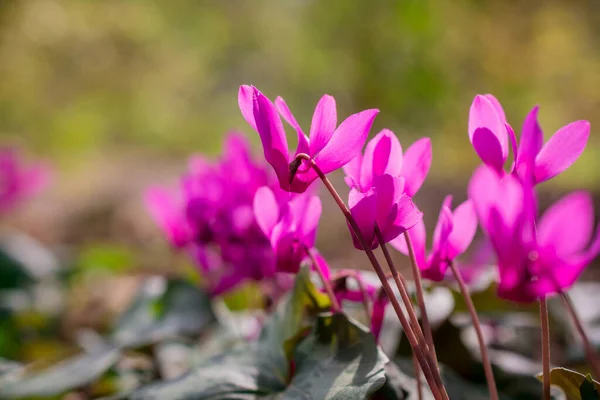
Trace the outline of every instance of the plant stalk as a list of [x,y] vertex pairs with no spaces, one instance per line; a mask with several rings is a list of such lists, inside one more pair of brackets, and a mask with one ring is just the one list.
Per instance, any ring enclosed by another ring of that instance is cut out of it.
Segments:
[[436,368],[440,369],[437,363],[437,358],[434,345],[432,331],[425,304],[420,269],[417,263],[413,245],[407,230],[404,235],[407,245],[414,280],[416,289],[417,299],[421,313],[421,318],[423,326],[423,330],[426,336],[427,341],[431,351],[432,356],[436,362]]
[[571,317],[581,339],[582,340],[588,361],[592,369],[595,379],[600,379],[600,364],[596,353],[583,327],[580,319],[578,316],[572,301],[568,294],[563,292],[560,295],[564,303],[567,310]]
[[542,297],[539,301],[540,309],[541,326],[542,344],[542,355],[543,377],[543,400],[551,400],[550,393],[550,342],[549,327],[548,314],[546,298]]
[[491,400],[498,400],[499,397],[494,377],[491,363],[482,331],[480,321],[467,286],[458,269],[453,262],[449,262],[449,265],[458,283],[462,294],[472,319],[472,322],[476,332],[479,344],[482,361],[487,382]]
[[382,269],[370,246],[367,246],[365,241],[356,222],[345,204],[329,180],[316,164],[312,158],[306,154],[301,153],[296,156],[296,160],[305,160],[309,162],[311,166],[323,183],[346,218],[364,250],[381,282],[386,294],[398,317],[409,342],[421,367],[434,396],[436,399],[449,400],[439,372],[430,368],[426,355],[428,354],[420,345],[406,318]]

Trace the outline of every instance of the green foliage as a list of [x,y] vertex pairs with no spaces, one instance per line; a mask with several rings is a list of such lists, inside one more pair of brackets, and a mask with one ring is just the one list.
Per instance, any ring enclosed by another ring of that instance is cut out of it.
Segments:
[[[592,400],[598,398],[600,389],[600,383],[592,380],[590,376],[586,376],[580,373],[564,368],[553,368],[550,372],[550,383],[559,387],[562,389],[566,396],[567,400]],[[540,381],[543,380],[543,374],[537,376]]]

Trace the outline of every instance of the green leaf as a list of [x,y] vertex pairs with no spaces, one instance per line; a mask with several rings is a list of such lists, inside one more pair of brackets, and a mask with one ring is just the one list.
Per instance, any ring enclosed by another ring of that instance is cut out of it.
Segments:
[[0,398],[7,399],[16,399],[25,397],[58,395],[67,391],[84,386],[96,380],[117,362],[121,354],[120,349],[111,346],[92,353],[85,353],[77,355],[43,371],[22,376],[13,377],[9,380],[3,380],[0,390]]
[[579,388],[581,397],[582,400],[600,400],[600,396],[596,388],[593,380],[590,374],[587,374],[584,381]]
[[160,286],[165,282],[160,278],[152,278],[146,282],[128,310],[120,318],[113,333],[113,338],[116,344],[126,347],[140,347],[157,342],[169,337],[193,335],[199,334],[206,327],[216,322],[216,318],[211,307],[210,298],[198,288],[186,281],[177,279],[166,282],[166,288]]
[[[310,280],[309,270],[303,269],[297,276],[294,288],[286,300],[282,302],[265,325],[258,340],[214,356],[197,366],[189,373],[180,378],[145,386],[121,398],[134,399],[163,399],[167,400],[190,399],[281,399],[285,398],[332,399],[363,399],[378,390],[385,382],[384,365],[389,361],[377,346],[373,337],[368,331],[341,314],[331,315],[322,315],[315,321],[314,314],[329,304],[329,300],[316,289]],[[292,354],[296,370],[291,378],[290,361],[286,353],[286,349]],[[308,336],[303,335],[307,326],[310,330]]]
[[[592,380],[587,381],[586,376],[578,372],[563,368],[553,368],[550,372],[550,380],[551,384],[560,387],[565,393],[567,400],[584,400],[593,399],[596,397],[584,397],[584,393],[587,396],[593,395],[589,388],[595,389],[596,393],[594,394],[597,396],[600,389],[600,383]],[[541,382],[543,379],[543,375],[541,374],[536,376]]]

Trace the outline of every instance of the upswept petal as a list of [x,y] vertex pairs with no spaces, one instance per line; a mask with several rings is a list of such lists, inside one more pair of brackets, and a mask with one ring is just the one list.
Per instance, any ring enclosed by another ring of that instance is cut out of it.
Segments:
[[402,148],[400,142],[394,133],[387,129],[383,129],[367,144],[364,154],[361,172],[361,179],[360,184],[364,191],[372,185],[372,178],[386,174],[393,176],[400,176],[402,169]]
[[263,147],[265,159],[272,165],[278,177],[280,184],[285,190],[289,185],[289,154],[287,141],[282,123],[273,103],[257,89],[254,89],[253,105],[253,109],[257,130],[260,136]]
[[375,109],[370,109],[350,116],[342,122],[332,135],[330,140],[314,159],[324,173],[326,174],[339,168],[351,161],[361,150],[365,142],[373,122],[380,110]]
[[[375,178],[372,186],[375,191],[377,200],[377,210],[376,221],[379,227],[383,229],[388,223],[392,223],[395,219],[396,215],[392,215],[392,208],[397,202],[400,197],[403,193],[404,187],[404,178],[396,177],[387,174]],[[393,219],[390,221],[390,217]]]
[[319,101],[315,109],[311,123],[310,132],[310,155],[314,157],[324,148],[331,138],[336,128],[337,122],[337,118],[336,103],[334,97],[327,95],[323,95]]
[[288,124],[296,131],[298,139],[298,144],[296,154],[303,153],[309,154],[309,143],[308,139],[294,117],[289,108],[282,97],[278,96],[275,100],[275,104],[276,108],[279,113]]
[[[374,239],[374,232],[377,209],[377,196],[374,188],[364,193],[362,193],[355,188],[350,191],[348,204],[352,215],[356,222],[361,233],[364,238],[367,245],[373,245]],[[363,250],[362,247],[354,234],[352,234],[353,242],[355,247],[360,250]],[[352,229],[350,226],[350,230],[352,233]]]
[[507,121],[503,108],[497,98],[491,94],[485,94],[484,97],[491,102],[503,123],[506,123]]
[[504,164],[506,158],[496,135],[490,130],[488,128],[482,127],[475,130],[472,137],[472,143],[475,150],[478,155],[485,164],[494,168],[499,172],[503,170]]
[[343,170],[346,175],[345,181],[351,189],[354,185],[360,185],[361,173],[361,169],[363,161],[363,156],[360,152],[356,157],[353,158],[350,162],[343,166]]
[[244,118],[254,130],[257,130],[254,113],[253,99],[254,93],[255,88],[251,86],[247,85],[243,85],[239,87],[238,100],[238,104],[240,108],[242,114]]
[[477,227],[477,218],[473,204],[471,200],[467,200],[459,205],[453,212],[453,228],[448,238],[447,251],[447,256],[449,259],[453,259],[465,252],[471,243],[475,235]]
[[568,257],[582,251],[590,241],[592,235],[594,218],[593,201],[589,193],[583,191],[579,191],[570,194],[564,197],[552,205],[542,216],[538,225],[538,242],[541,248],[548,248],[553,251],[560,257]]
[[472,103],[469,114],[468,129],[469,137],[473,143],[475,131],[480,128],[488,128],[496,138],[500,146],[502,158],[505,161],[508,155],[508,137],[506,129],[506,119],[503,110],[495,98],[490,95],[477,95]]
[[524,122],[519,146],[516,167],[517,173],[523,178],[531,179],[530,178],[534,171],[535,159],[543,144],[543,132],[538,122],[537,117],[539,107],[535,106],[526,117]]
[[429,138],[421,138],[415,142],[408,148],[404,154],[403,159],[402,175],[405,179],[405,193],[412,198],[418,191],[422,185],[430,169],[432,158],[432,153],[431,142]]
[[590,131],[590,125],[588,121],[580,120],[567,125],[559,129],[548,141],[542,148],[538,154],[535,161],[535,179],[536,183],[543,182],[561,173],[574,163],[582,153],[586,146]]
[[[516,136],[514,130],[510,124],[506,123],[505,125],[513,153],[513,168],[515,168],[518,161],[518,148]],[[512,167],[511,170],[512,172]]]
[[453,221],[452,214],[449,207],[445,206],[442,206],[439,215],[438,220],[433,233],[432,248],[432,254],[440,255],[444,252],[448,238],[453,229]]
[[423,219],[423,213],[419,210],[410,197],[405,194],[403,194],[393,207],[397,207],[396,216],[391,228],[386,229],[383,233],[383,238],[386,243],[394,239],[404,232],[415,226],[420,221]]
[[253,206],[254,215],[257,223],[261,230],[267,237],[271,237],[274,228],[279,220],[280,214],[279,206],[272,190],[268,187],[265,186],[258,189],[254,197]]
[[320,198],[317,196],[311,196],[305,201],[305,205],[303,212],[300,216],[300,220],[298,226],[299,230],[305,237],[305,244],[309,247],[313,247],[315,243],[318,224],[322,213],[322,204]]

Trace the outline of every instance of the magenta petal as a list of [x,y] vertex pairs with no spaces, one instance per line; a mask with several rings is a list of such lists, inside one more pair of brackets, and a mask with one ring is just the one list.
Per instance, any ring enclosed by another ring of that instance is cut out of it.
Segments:
[[559,129],[542,148],[536,158],[535,163],[535,177],[536,183],[543,182],[561,173],[574,163],[582,153],[586,146],[590,131],[590,125],[588,121],[581,120],[572,123]]
[[540,220],[538,227],[538,241],[541,248],[548,247],[554,250],[559,257],[568,257],[583,250],[590,241],[593,229],[594,214],[593,207],[593,201],[589,193],[582,191],[569,194],[552,205],[544,214]]
[[367,145],[364,154],[361,172],[361,179],[360,183],[362,188],[369,188],[372,184],[372,178],[386,174],[393,176],[400,176],[402,169],[402,148],[398,139],[394,133],[387,129],[380,131]]
[[376,299],[373,304],[373,307],[371,321],[371,332],[378,342],[379,338],[383,324],[385,315],[385,308],[389,300],[385,294],[381,295],[378,295]]
[[310,155],[314,157],[324,148],[331,138],[336,128],[337,122],[336,100],[330,95],[324,95],[319,101],[315,109],[311,123],[310,134]]
[[343,166],[343,172],[347,175],[345,179],[346,182],[350,188],[356,185],[360,185],[361,172],[361,168],[363,161],[363,155],[359,153],[356,157],[353,158],[350,162]]
[[278,96],[275,101],[275,105],[278,112],[290,126],[292,126],[297,133],[298,140],[298,144],[296,154],[302,153],[309,154],[309,143],[308,139],[299,125],[282,97]]
[[505,160],[505,158],[502,153],[502,148],[497,138],[488,128],[477,128],[474,133],[472,139],[473,146],[481,159],[484,163],[494,168],[498,171],[502,171]]
[[535,159],[543,144],[543,133],[537,120],[538,108],[536,105],[527,116],[524,122],[522,132],[518,153],[516,166],[517,172],[522,178],[528,177],[529,180],[532,173],[533,175]]
[[503,112],[496,99],[489,95],[484,96],[478,95],[475,98],[471,106],[469,114],[468,129],[469,137],[474,145],[474,134],[478,129],[485,128],[489,130],[493,136],[495,136],[499,146],[502,160],[506,161],[508,154],[508,137],[505,124],[506,122]]
[[[377,198],[375,190],[372,189],[365,193],[362,193],[355,189],[351,189],[348,202],[351,213],[357,224],[364,238],[367,245],[372,245],[374,241],[374,232],[377,207]],[[354,245],[357,249],[362,250],[361,246],[354,234],[352,235]]]
[[448,238],[447,253],[447,258],[452,259],[465,252],[471,243],[475,235],[477,227],[477,219],[474,207],[471,200],[467,200],[458,206],[453,213],[453,228]]
[[405,191],[408,196],[413,197],[418,191],[422,185],[430,169],[432,158],[432,153],[431,142],[429,138],[422,138],[411,145],[404,153],[402,175],[405,179]]
[[189,243],[192,237],[192,230],[187,221],[180,206],[172,195],[168,190],[158,187],[151,187],[145,192],[144,201],[151,215],[167,236],[172,245],[176,247],[183,247]]
[[315,260],[318,264],[318,266],[312,265],[311,269],[315,270],[315,268],[319,268],[323,274],[325,278],[328,282],[331,278],[331,273],[330,268],[326,260],[317,250],[313,251],[313,256]]
[[258,225],[266,237],[270,237],[273,230],[279,219],[279,207],[274,194],[269,187],[263,186],[256,191],[253,203],[253,209],[255,218]]
[[[518,162],[518,152],[516,136],[514,131],[512,127],[507,123],[505,126],[508,133],[509,138],[511,146],[513,153],[513,167],[516,167],[516,163]],[[512,168],[511,171],[512,173]]]
[[272,102],[255,88],[253,100],[254,108],[254,115],[258,132],[260,136],[264,151],[264,155],[266,159],[273,167],[278,177],[280,184],[285,190],[289,185],[289,155],[287,141],[282,123],[276,110]]
[[441,254],[445,248],[447,240],[449,236],[453,229],[453,223],[452,214],[450,210],[447,206],[442,206],[440,212],[437,223],[434,230],[433,234],[432,249],[432,253]]
[[317,196],[311,196],[305,201],[305,205],[300,216],[299,227],[300,232],[305,236],[305,244],[310,247],[314,247],[316,236],[316,231],[322,211],[322,206],[320,198]]
[[333,134],[330,140],[314,159],[324,173],[328,173],[340,168],[352,160],[361,150],[365,142],[373,122],[380,110],[370,109],[350,116],[342,122]]
[[491,94],[486,94],[484,95],[483,95],[487,100],[491,102],[495,109],[498,114],[498,115],[503,123],[506,123],[507,121],[503,108],[497,98]]
[[257,130],[254,114],[253,98],[254,88],[248,85],[242,85],[239,90],[238,97],[238,103],[242,114],[244,118],[250,125],[254,130]]
[[420,221],[423,219],[423,214],[412,201],[412,199],[405,194],[403,194],[394,206],[397,208],[397,212],[396,217],[391,227],[382,232],[384,241],[388,242],[397,237],[397,236],[413,227]]

